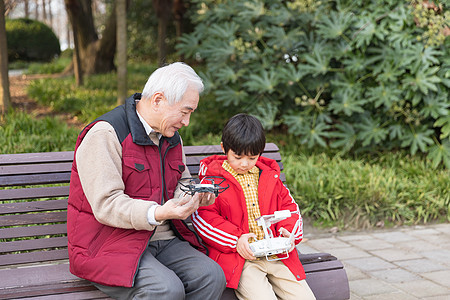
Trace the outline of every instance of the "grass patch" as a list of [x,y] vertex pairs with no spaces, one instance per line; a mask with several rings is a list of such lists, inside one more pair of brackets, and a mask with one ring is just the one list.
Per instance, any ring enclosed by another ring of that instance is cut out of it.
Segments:
[[429,167],[428,162],[418,157],[412,157],[403,153],[384,153],[380,159],[354,159],[320,153],[309,154],[289,152],[283,154],[283,161],[288,185],[294,197],[298,202],[305,216],[311,217],[315,222],[315,226],[337,226],[344,229],[367,228],[378,226],[410,225],[435,221],[450,221],[450,189],[449,170],[433,170]]
[[74,149],[75,144],[78,133],[78,130],[69,127],[63,122],[56,118],[47,117],[42,119],[36,119],[31,115],[21,112],[11,110],[4,118],[1,123],[0,132],[0,153],[18,153],[41,152],[64,151],[69,151]]

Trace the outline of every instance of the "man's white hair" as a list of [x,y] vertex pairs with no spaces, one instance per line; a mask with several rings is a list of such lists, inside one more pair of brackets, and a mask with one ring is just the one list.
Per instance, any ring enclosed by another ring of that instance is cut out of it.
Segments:
[[188,88],[196,89],[200,93],[203,91],[204,87],[202,80],[190,66],[181,62],[176,62],[159,68],[152,73],[145,84],[142,94],[142,97],[149,98],[157,92],[162,92],[168,101],[170,105],[174,104],[180,101]]

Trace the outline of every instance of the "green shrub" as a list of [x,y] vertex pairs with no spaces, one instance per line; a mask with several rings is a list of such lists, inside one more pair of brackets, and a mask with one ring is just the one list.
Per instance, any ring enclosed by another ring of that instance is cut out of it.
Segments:
[[58,38],[48,26],[38,21],[29,19],[22,18],[20,19],[6,19],[6,29],[8,52],[8,57],[10,61],[20,60],[37,61],[49,61],[59,54],[61,52]]
[[[435,169],[444,164],[450,169],[450,105],[449,101],[450,73],[450,38],[432,38],[436,31],[428,26],[416,25],[415,18],[417,7],[425,1],[401,2],[394,0],[372,1],[321,1],[299,0],[292,1],[260,0],[239,1],[195,0],[198,9],[194,19],[196,25],[194,33],[182,36],[179,53],[206,63],[205,72],[201,74],[207,84],[208,92],[225,107],[235,107],[258,116],[267,130],[281,126],[296,136],[301,143],[310,147],[338,148],[343,152],[363,152],[390,149],[407,149],[411,154],[425,153]],[[441,26],[449,26],[447,7],[443,6],[442,15],[438,16]]]

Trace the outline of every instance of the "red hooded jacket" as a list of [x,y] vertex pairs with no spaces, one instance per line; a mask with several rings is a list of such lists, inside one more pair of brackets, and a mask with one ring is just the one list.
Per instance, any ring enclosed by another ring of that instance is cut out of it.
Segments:
[[[227,281],[227,288],[237,288],[245,260],[236,250],[237,242],[242,234],[249,233],[248,214],[243,190],[235,178],[221,166],[226,159],[225,155],[214,155],[202,160],[200,166],[200,180],[206,176],[221,176],[226,179],[221,185],[230,187],[217,197],[214,204],[204,207],[200,207],[192,217],[194,228],[207,245],[210,257],[220,265],[224,271]],[[256,164],[260,171],[258,187],[258,198],[261,215],[273,214],[277,210],[299,211],[298,206],[292,197],[289,191],[280,179],[280,170],[276,161],[260,156]],[[298,280],[305,279],[305,273],[295,249],[289,253],[289,258],[282,260]],[[271,229],[275,235],[282,226],[291,232],[297,219],[301,217],[300,213],[272,225]],[[295,234],[295,244],[299,243],[303,236],[302,225]]]

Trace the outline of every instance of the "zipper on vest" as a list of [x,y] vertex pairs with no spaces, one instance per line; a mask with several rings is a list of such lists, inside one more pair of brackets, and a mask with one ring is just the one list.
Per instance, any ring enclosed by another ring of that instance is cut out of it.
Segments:
[[166,149],[164,154],[162,158],[161,157],[161,148],[159,148],[160,159],[161,165],[161,174],[163,186],[162,191],[162,196],[161,203],[163,204],[165,200],[169,200],[168,197],[168,192],[166,187],[165,176],[165,162],[166,156],[169,150],[177,146],[177,144],[173,145],[170,145],[169,143],[169,145]]
[[161,191],[161,198],[160,202],[162,206],[163,205],[165,201],[164,196],[165,192],[164,192],[166,188],[165,188],[164,169],[164,163],[163,158],[161,155],[161,147],[163,143],[164,142],[160,140],[160,142],[158,146],[158,150],[160,161],[161,179],[162,186]]

